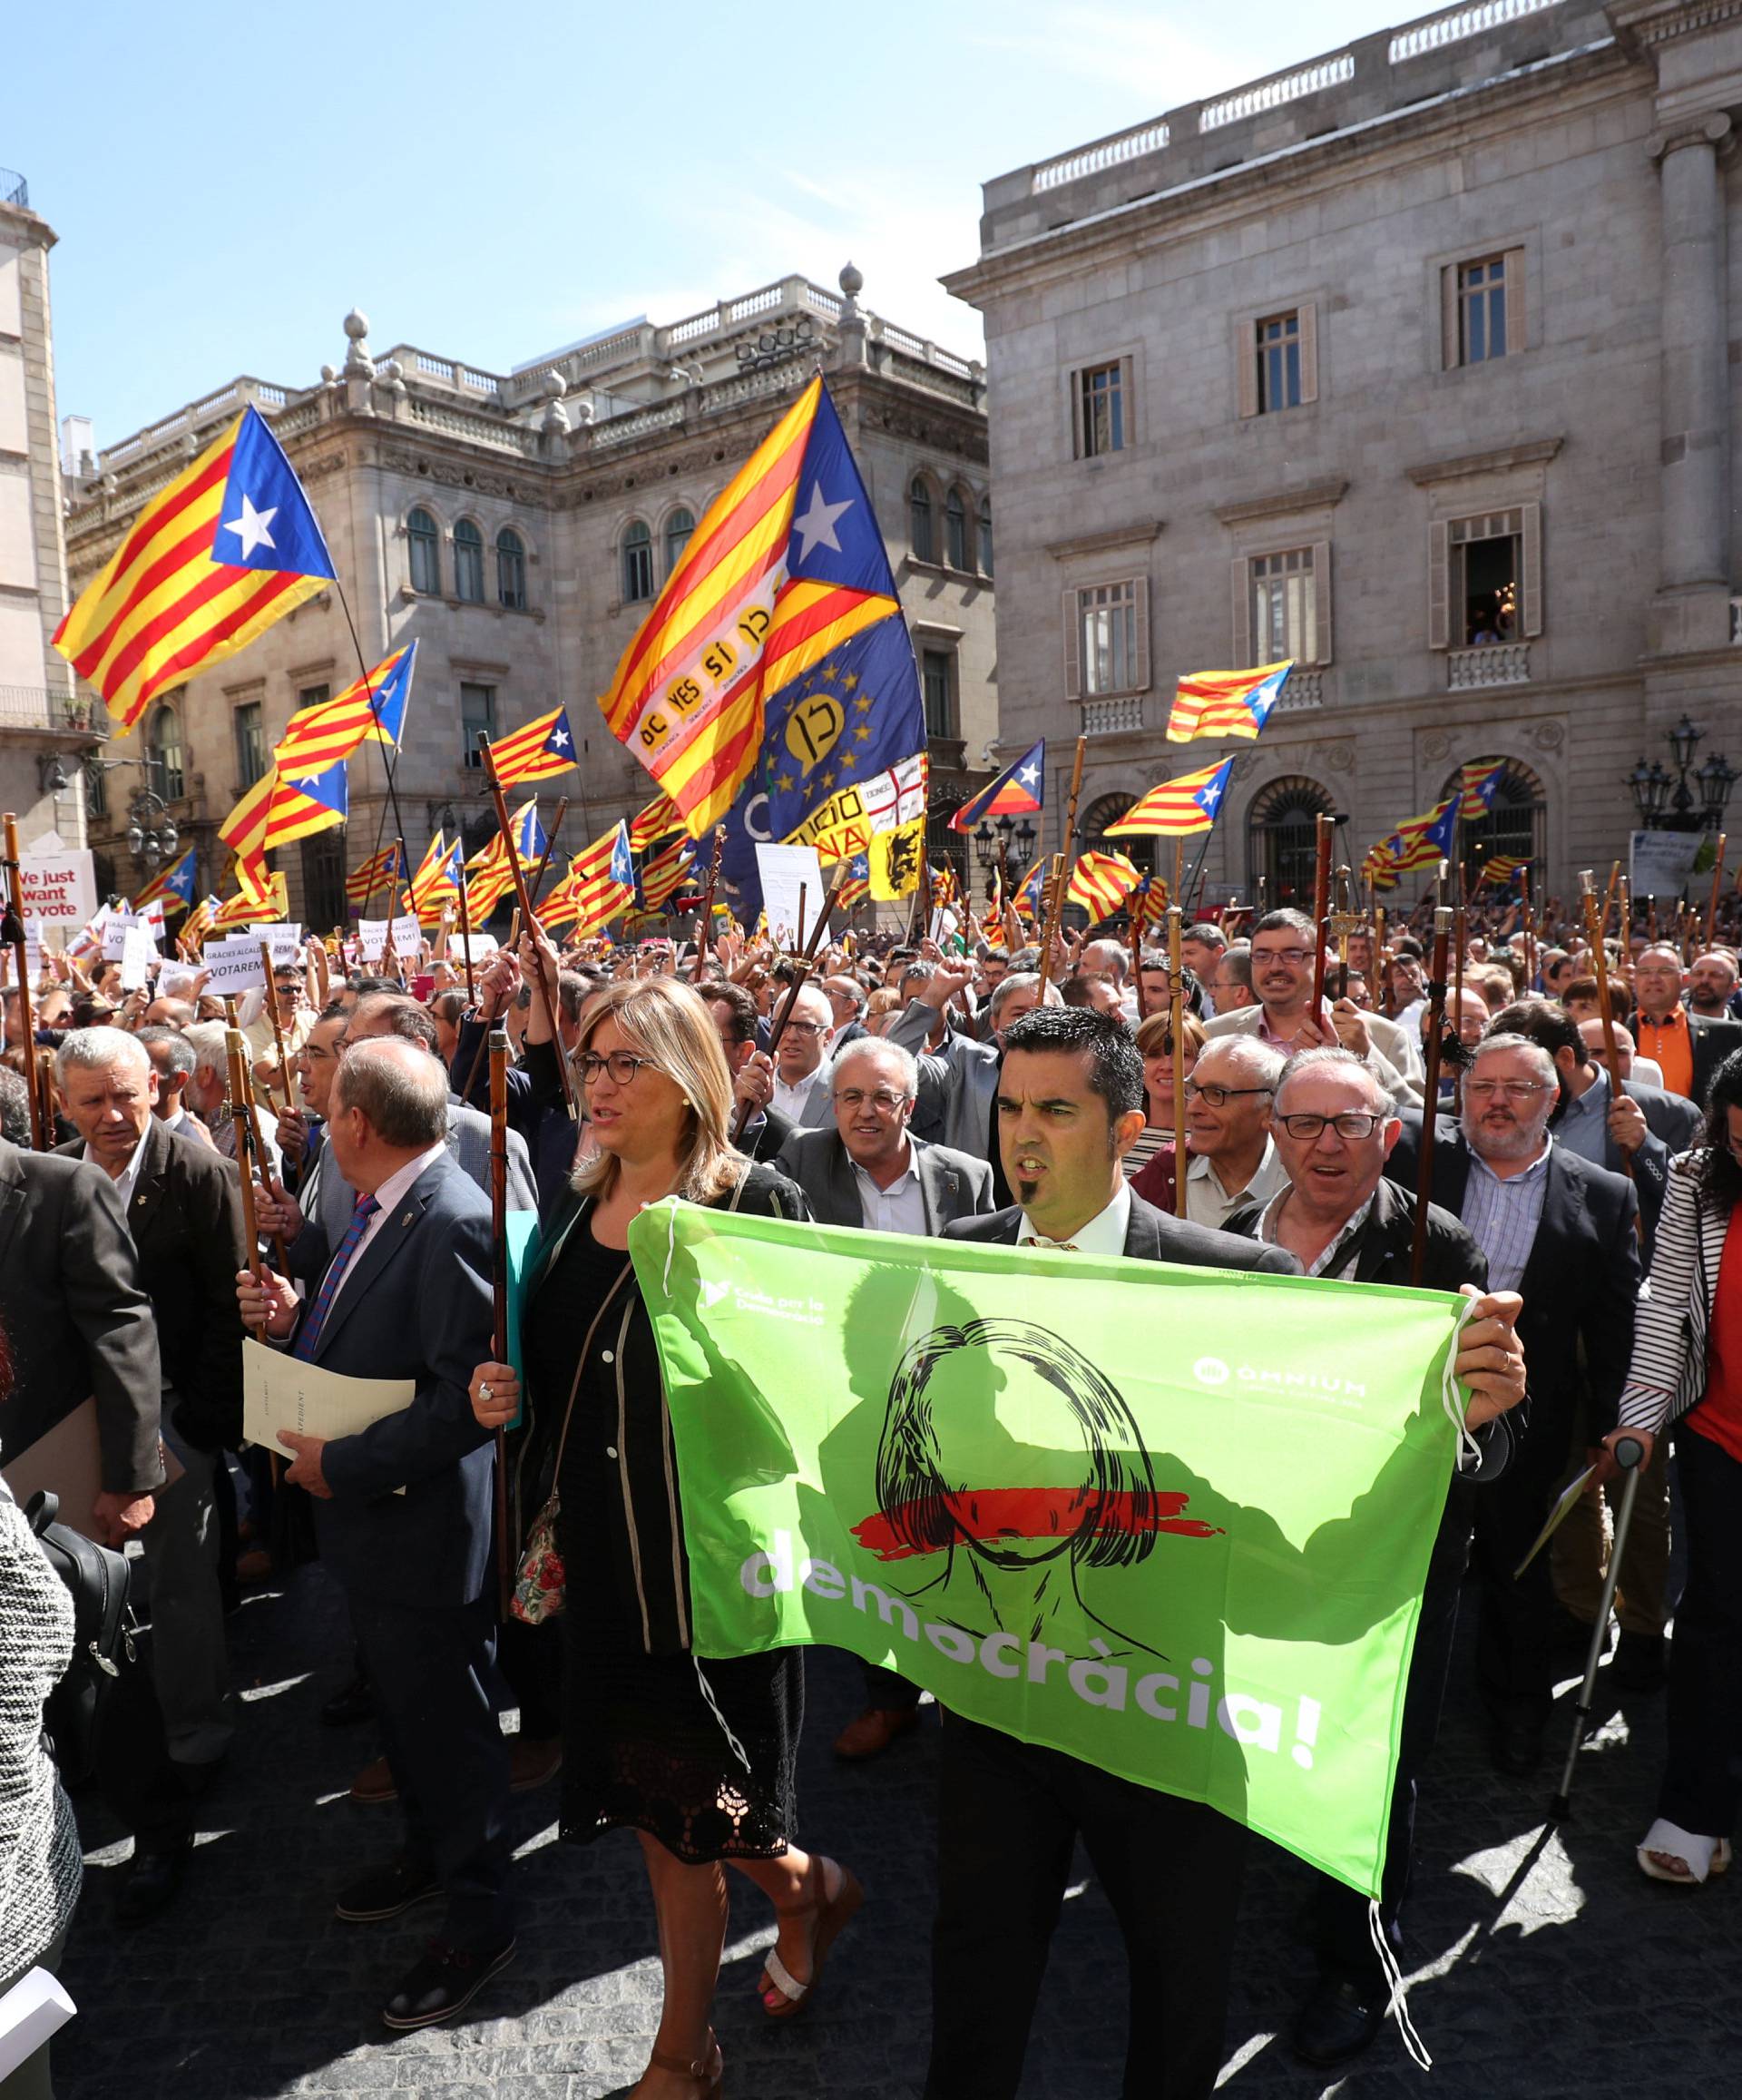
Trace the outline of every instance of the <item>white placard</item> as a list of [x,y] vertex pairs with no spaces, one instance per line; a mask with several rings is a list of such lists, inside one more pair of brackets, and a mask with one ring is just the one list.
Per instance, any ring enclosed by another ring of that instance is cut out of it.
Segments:
[[194,1000],[199,971],[185,965],[165,963],[160,974],[157,988],[159,997]]
[[[392,922],[393,945],[396,959],[402,963],[416,961],[419,952],[421,928],[416,916],[395,918]],[[384,959],[387,942],[387,920],[359,919],[357,928],[358,947],[363,961],[379,961]]]
[[770,938],[780,947],[797,945],[802,916],[804,939],[808,940],[827,894],[816,847],[758,844],[755,849]]
[[25,939],[25,969],[33,984],[39,983],[44,970],[43,930],[38,922],[29,918],[24,921]]
[[39,841],[21,854],[20,868],[24,910],[30,917],[78,927],[93,918],[98,907],[92,852],[47,847],[46,841]]
[[74,2004],[56,1978],[46,1969],[36,1968],[27,1972],[0,2000],[0,2081],[5,2081],[53,2036],[75,2013]]
[[101,958],[103,963],[119,962],[124,954],[126,935],[129,928],[140,922],[132,913],[113,912],[103,921],[101,930]]
[[207,992],[217,996],[232,996],[250,989],[264,988],[267,981],[259,939],[250,934],[232,935],[220,941],[207,940],[202,952],[202,965],[208,975]]
[[121,968],[120,982],[122,990],[129,992],[143,988],[148,982],[151,965],[157,960],[157,950],[149,925],[140,921],[125,928],[123,951],[120,959]]
[[[475,967],[494,957],[499,950],[500,944],[493,935],[474,931],[469,935],[469,948],[471,958]],[[465,947],[457,936],[451,935],[448,942],[447,957],[450,962],[465,954]]]
[[251,937],[268,941],[274,967],[300,963],[302,959],[301,925],[295,922],[271,924],[256,924],[250,928]]
[[1672,910],[1677,898],[1688,896],[1694,880],[1693,865],[1705,834],[1635,829],[1629,837],[1629,893],[1636,905],[1641,906],[1649,897],[1659,899],[1660,919],[1666,907]]

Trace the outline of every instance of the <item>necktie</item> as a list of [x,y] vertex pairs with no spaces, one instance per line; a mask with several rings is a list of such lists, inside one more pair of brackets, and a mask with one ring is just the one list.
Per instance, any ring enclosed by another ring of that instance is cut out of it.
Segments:
[[298,1359],[310,1361],[340,1282],[371,1219],[380,1208],[375,1196],[365,1194],[357,1198],[352,1220],[327,1271],[312,1307],[306,1317],[291,1353]]

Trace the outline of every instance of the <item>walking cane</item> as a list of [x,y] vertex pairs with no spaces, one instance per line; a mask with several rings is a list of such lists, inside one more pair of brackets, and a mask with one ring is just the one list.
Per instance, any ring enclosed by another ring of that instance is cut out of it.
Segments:
[[1575,1707],[1576,1718],[1558,1792],[1551,1799],[1548,1813],[1551,1821],[1565,1820],[1571,1815],[1570,1795],[1576,1762],[1591,1711],[1594,1687],[1600,1663],[1607,1640],[1609,1621],[1630,1525],[1645,1448],[1635,1437],[1618,1438],[1613,1454],[1626,1478],[1582,1683]]
[[[493,1222],[492,1290],[493,1294],[493,1349],[497,1361],[506,1361],[509,1341],[506,1224],[508,1035],[499,1020],[489,1030],[491,1147],[490,1152],[490,1189]],[[507,1621],[513,1593],[513,1556],[510,1538],[505,1426],[498,1425],[494,1433],[494,1502],[499,1618]]]

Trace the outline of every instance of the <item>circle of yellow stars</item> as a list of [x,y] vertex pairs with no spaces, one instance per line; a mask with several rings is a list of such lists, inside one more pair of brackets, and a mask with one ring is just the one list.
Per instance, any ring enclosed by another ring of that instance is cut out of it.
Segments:
[[[828,766],[818,778],[818,785],[825,797],[855,770],[863,755],[851,746],[869,743],[875,731],[866,718],[875,707],[874,696],[861,689],[861,682],[854,672],[841,673],[832,658],[814,672],[793,699],[794,707],[838,682],[838,692],[833,696],[845,702],[850,699],[854,713],[859,717],[853,729],[851,745],[832,754]],[[789,768],[778,774],[773,784],[777,792],[788,793],[798,785],[798,777]]]

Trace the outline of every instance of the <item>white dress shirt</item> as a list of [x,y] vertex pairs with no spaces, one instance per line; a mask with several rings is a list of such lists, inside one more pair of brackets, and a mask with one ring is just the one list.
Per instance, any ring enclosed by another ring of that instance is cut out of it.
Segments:
[[925,1237],[930,1231],[924,1194],[917,1173],[912,1141],[905,1142],[906,1166],[901,1175],[886,1188],[880,1188],[872,1175],[856,1163],[850,1161],[858,1192],[865,1229]]
[[391,1175],[374,1192],[377,1205],[335,1287],[325,1318],[329,1323],[334,1303],[356,1272],[367,1248],[423,1173],[438,1160],[447,1155],[445,1138],[425,1151]]
[[1131,1192],[1121,1178],[1121,1187],[1107,1206],[1073,1233],[1068,1242],[1054,1241],[1039,1233],[1024,1212],[1018,1232],[1017,1245],[1036,1245],[1047,1250],[1065,1246],[1074,1251],[1102,1256],[1122,1256],[1130,1216]]
[[1218,1231],[1234,1212],[1250,1203],[1267,1203],[1288,1181],[1272,1139],[1267,1134],[1264,1152],[1249,1183],[1231,1195],[1226,1189],[1211,1158],[1190,1153],[1187,1173],[1187,1216],[1189,1221]]
[[[149,1133],[149,1124],[146,1130],[142,1133],[125,1166],[118,1176],[113,1177],[113,1185],[124,1212],[130,1205],[140,1169],[143,1149]],[[89,1163],[103,1164],[93,1154],[87,1143],[83,1156]]]
[[819,1065],[817,1070],[795,1085],[789,1085],[776,1074],[773,1086],[772,1105],[794,1123],[802,1124],[814,1088],[823,1078],[827,1066]]

